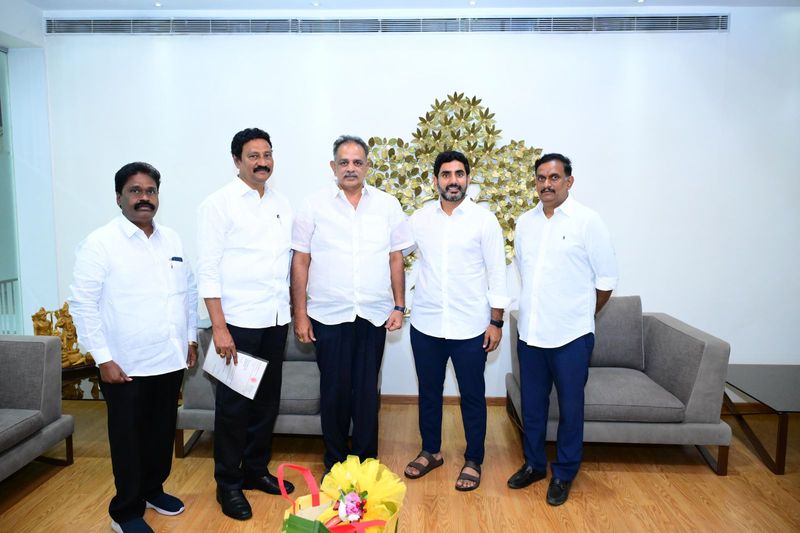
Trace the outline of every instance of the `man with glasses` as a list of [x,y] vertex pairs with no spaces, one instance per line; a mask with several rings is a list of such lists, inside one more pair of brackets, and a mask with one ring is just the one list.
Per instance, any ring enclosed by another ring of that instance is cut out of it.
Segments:
[[[336,182],[309,198],[294,222],[292,238],[293,255],[291,284],[295,334],[300,342],[314,342],[320,371],[321,421],[326,450],[324,460],[326,471],[352,453],[362,460],[377,457],[378,431],[378,382],[386,333],[401,328],[405,309],[403,250],[413,244],[409,226],[398,201],[390,195],[364,183],[369,166],[367,144],[359,137],[341,136],[334,142],[331,166]],[[351,419],[353,428],[351,447],[347,441]]]
[[194,366],[196,359],[197,295],[193,275],[184,255],[181,239],[174,231],[153,221],[159,206],[160,172],[147,163],[135,162],[123,166],[115,175],[116,198],[122,214],[92,233],[78,246],[69,302],[82,348],[91,352],[98,366],[101,390],[107,405],[108,433],[116,493],[109,505],[112,529],[119,533],[152,532],[143,518],[146,507],[165,515],[177,515],[185,509],[181,500],[164,492],[164,484],[170,472],[178,396],[185,368]]
[[516,224],[515,251],[522,282],[519,303],[518,339],[517,343],[521,380],[524,465],[507,481],[511,489],[520,489],[546,477],[547,461],[545,447],[550,392],[554,383],[558,398],[559,418],[557,438],[557,460],[551,464],[552,476],[547,493],[546,503],[557,506],[567,501],[572,481],[576,477],[582,459],[585,385],[594,342],[595,316],[607,302],[617,282],[617,266],[609,232],[597,213],[568,195],[574,183],[571,161],[561,154],[551,153],[543,156],[535,162],[536,187],[540,201],[535,208],[523,214]]
[[[228,364],[238,364],[237,350],[269,362],[252,401],[219,381],[216,386],[214,445],[215,473],[218,500],[225,515],[242,521],[252,517],[252,510],[242,489],[253,489],[276,495],[281,494],[277,480],[269,471],[273,431],[279,408],[284,352],[290,316],[288,279],[291,253],[290,244],[292,211],[285,197],[266,185],[274,170],[273,149],[269,133],[256,128],[249,128],[236,133],[231,143],[231,154],[239,175],[200,204],[198,215],[198,290],[206,305],[212,325],[213,341],[216,353],[208,353],[207,357],[222,356]],[[286,482],[287,491],[292,493],[294,486]]]

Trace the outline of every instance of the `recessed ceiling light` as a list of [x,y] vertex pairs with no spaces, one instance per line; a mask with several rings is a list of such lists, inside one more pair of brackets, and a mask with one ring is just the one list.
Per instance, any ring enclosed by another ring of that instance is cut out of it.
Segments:
[[470,6],[475,6],[477,4],[476,0],[470,0],[469,3]]
[[637,3],[641,3],[640,4],[645,2],[645,0],[637,0]]
[[314,7],[318,7],[320,6],[320,2],[316,1],[312,2],[311,1],[311,5]]
[[159,2],[155,2],[154,6],[156,7],[160,7],[163,5]]

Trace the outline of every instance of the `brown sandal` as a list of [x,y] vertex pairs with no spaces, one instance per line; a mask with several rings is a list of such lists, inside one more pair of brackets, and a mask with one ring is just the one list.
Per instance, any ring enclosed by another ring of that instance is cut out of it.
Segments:
[[405,471],[404,472],[405,477],[412,479],[417,479],[422,477],[434,469],[443,465],[444,459],[435,459],[433,455],[423,449],[418,455],[417,458],[421,457],[426,459],[428,463],[424,465],[416,460],[416,459],[408,464],[406,468],[412,467],[417,470],[419,474],[411,475]]
[[[462,487],[457,484],[455,485],[455,489],[459,491],[471,491],[476,489],[480,486],[481,478],[481,466],[470,460],[466,460],[456,481],[470,481],[475,483],[474,485],[467,487]],[[463,472],[464,468],[471,468],[477,471],[479,475],[479,477]]]

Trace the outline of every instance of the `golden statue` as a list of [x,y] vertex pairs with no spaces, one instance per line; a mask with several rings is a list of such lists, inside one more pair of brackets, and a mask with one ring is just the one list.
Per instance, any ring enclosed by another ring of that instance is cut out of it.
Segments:
[[51,319],[51,313],[42,307],[36,312],[32,316],[34,335],[41,336],[54,336],[52,317]]
[[85,357],[81,355],[78,345],[77,333],[69,310],[69,306],[66,301],[62,308],[54,312],[57,319],[55,326],[60,329],[60,333],[62,344],[62,367],[71,366],[85,365],[86,361]]
[[86,365],[96,365],[90,353],[81,354],[78,344],[77,334],[72,317],[69,311],[69,305],[65,302],[62,308],[55,311],[49,311],[42,307],[31,316],[33,324],[34,335],[60,337],[62,346],[62,368],[67,368]]

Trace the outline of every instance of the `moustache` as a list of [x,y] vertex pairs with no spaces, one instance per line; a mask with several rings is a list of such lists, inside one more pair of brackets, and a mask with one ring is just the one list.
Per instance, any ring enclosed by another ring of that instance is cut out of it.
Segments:
[[545,188],[540,191],[540,194],[545,193],[555,193],[555,191],[551,188]]
[[147,201],[139,201],[141,202],[137,202],[134,206],[134,209],[137,210],[143,207],[148,207],[152,210],[155,210],[155,206],[151,203]]
[[258,166],[254,168],[253,173],[262,171],[267,172],[269,173],[271,170],[271,168],[267,166]]
[[356,178],[359,176],[355,173],[349,172],[351,173],[345,173],[344,177],[347,178]]

